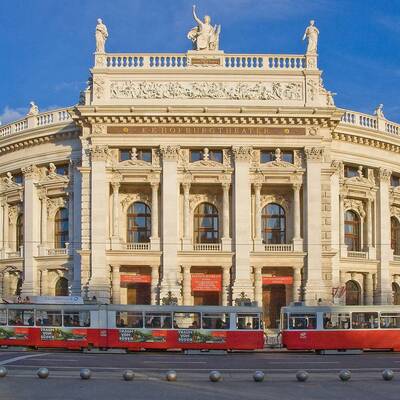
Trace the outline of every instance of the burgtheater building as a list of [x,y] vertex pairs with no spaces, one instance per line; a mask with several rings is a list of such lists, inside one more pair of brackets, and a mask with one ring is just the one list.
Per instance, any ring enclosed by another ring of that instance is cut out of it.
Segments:
[[312,23],[306,30],[307,48],[306,54],[225,54],[218,46],[220,27],[212,28],[208,21],[196,20],[199,25],[188,33],[194,48],[183,54],[117,54],[105,52],[108,31],[100,19],[96,29],[96,52],[88,86],[81,94],[79,105],[41,113],[33,102],[27,116],[0,128],[0,268],[2,297],[74,294],[118,304],[159,304],[175,297],[179,304],[229,305],[244,297],[264,306],[268,326],[274,326],[280,307],[296,300],[308,303],[373,304],[400,304],[400,125],[387,120],[380,105],[373,116],[335,107],[332,93],[323,86],[317,53],[318,31]]

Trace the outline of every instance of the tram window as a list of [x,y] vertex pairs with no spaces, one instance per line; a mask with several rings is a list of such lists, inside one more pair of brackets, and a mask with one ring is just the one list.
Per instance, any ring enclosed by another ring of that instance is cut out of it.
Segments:
[[13,309],[9,309],[8,314],[8,323],[9,325],[18,326],[33,326],[34,324],[34,311],[32,310]]
[[150,312],[146,312],[145,315],[145,327],[148,328],[153,328],[170,329],[172,326],[171,321],[172,323],[171,313],[162,313]]
[[0,311],[0,326],[8,325],[7,324],[7,310],[5,309],[1,310]]
[[116,315],[116,327],[123,328],[143,328],[143,316],[141,312],[117,312]]
[[350,329],[350,314],[348,313],[324,313],[323,319],[324,329]]
[[310,314],[312,313],[308,314],[290,314],[289,321],[289,329],[316,329],[316,314]]
[[283,313],[282,315],[281,313],[281,329],[284,330],[288,329],[288,315],[287,313]]
[[378,313],[376,312],[353,312],[352,315],[352,329],[374,329],[378,328]]
[[200,329],[201,325],[200,324],[200,313],[184,313],[176,312],[178,313],[174,313],[174,328],[179,329]]
[[229,314],[222,313],[224,314],[202,314],[202,328],[205,329],[229,329]]
[[79,311],[81,312],[73,311],[64,311],[64,326],[67,327],[89,327],[90,325],[90,313],[86,311]]
[[62,324],[62,317],[61,310],[36,310],[36,326],[61,326]]
[[400,313],[381,313],[380,316],[380,328],[384,329],[399,328],[400,328]]
[[260,315],[258,314],[237,314],[236,319],[236,323],[237,329],[260,329]]

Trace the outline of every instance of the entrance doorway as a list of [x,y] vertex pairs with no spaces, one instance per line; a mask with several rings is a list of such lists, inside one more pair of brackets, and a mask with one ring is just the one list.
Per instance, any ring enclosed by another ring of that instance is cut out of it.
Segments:
[[149,305],[151,301],[151,288],[150,284],[142,283],[128,283],[127,286],[127,304]]
[[350,280],[346,282],[346,305],[361,305],[361,290],[357,282],[353,281],[354,280]]
[[60,277],[57,282],[55,288],[55,296],[68,296],[68,291],[69,293],[68,286],[68,281],[66,278],[62,277]]
[[263,285],[263,303],[264,325],[267,328],[271,329],[275,329],[279,327],[280,311],[281,307],[286,306],[286,289],[285,285],[281,284],[275,284],[271,285]]
[[195,291],[193,292],[194,300],[194,305],[203,305],[207,306],[216,305],[220,305],[220,292],[212,291]]

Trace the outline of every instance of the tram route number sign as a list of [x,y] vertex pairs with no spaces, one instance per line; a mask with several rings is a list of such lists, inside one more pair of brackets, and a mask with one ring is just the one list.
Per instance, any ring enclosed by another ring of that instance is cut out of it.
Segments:
[[186,329],[184,330],[178,330],[178,342],[181,343],[226,343],[226,331],[216,331],[194,330]]
[[48,327],[41,327],[41,341],[80,341],[87,339],[87,329],[71,329]]

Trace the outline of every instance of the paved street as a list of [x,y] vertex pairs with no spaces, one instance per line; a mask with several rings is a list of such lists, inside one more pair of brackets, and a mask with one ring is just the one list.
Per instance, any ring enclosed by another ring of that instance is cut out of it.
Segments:
[[[284,352],[260,353],[237,353],[225,355],[186,355],[178,353],[89,354],[66,352],[22,352],[0,351],[0,365],[6,366],[9,371],[8,376],[0,380],[0,399],[20,400],[24,399],[81,399],[96,398],[96,400],[133,398],[138,399],[202,399],[206,396],[216,399],[338,399],[397,399],[400,388],[400,354],[392,353],[368,353],[357,355],[332,355],[322,356],[309,353],[288,353]],[[217,369],[223,373],[223,381],[218,383],[209,383],[208,372],[213,369]],[[381,377],[382,368],[392,368],[397,374],[392,382],[384,382]],[[303,384],[295,381],[295,372],[300,369],[306,369],[310,374],[309,380]],[[346,367],[352,371],[352,379],[348,382],[340,382],[337,376],[338,371]],[[266,380],[260,384],[252,381],[252,372],[258,368],[266,373]],[[78,370],[83,367],[88,367],[94,372],[90,381],[81,381]],[[50,369],[50,377],[46,380],[41,380],[36,377],[36,370],[43,366]],[[136,375],[134,381],[126,382],[122,380],[122,371],[127,368],[134,370]],[[178,372],[178,381],[173,383],[165,380],[164,375],[169,368]]]

